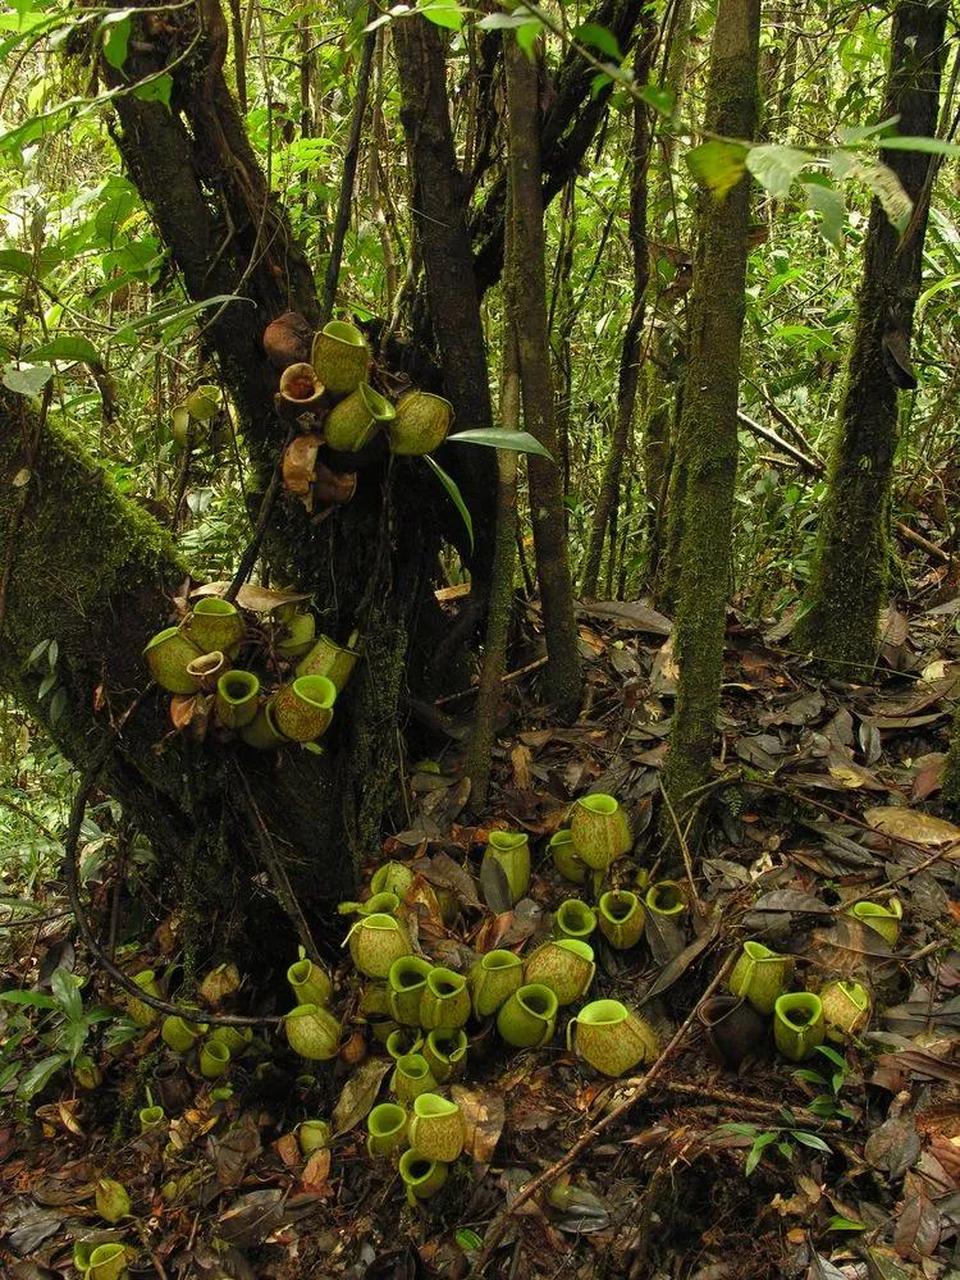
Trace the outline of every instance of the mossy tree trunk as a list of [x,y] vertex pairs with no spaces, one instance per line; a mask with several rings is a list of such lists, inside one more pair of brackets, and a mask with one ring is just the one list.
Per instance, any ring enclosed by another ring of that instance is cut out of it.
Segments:
[[[647,181],[651,139],[651,111],[645,104],[636,100],[633,110],[633,127],[630,160],[630,203],[628,227],[633,266],[633,292],[631,310],[621,344],[615,424],[609,443],[593,516],[584,571],[582,593],[589,598],[596,595],[605,537],[618,501],[621,473],[631,434],[642,362],[646,290],[649,278],[649,250],[647,236]],[[650,77],[651,66],[656,47],[657,30],[652,13],[647,11],[644,15],[633,67],[636,85],[645,85]],[[613,539],[609,555],[614,556]]]
[[513,248],[510,290],[517,340],[525,428],[551,453],[551,460],[531,454],[528,460],[529,496],[538,582],[541,596],[548,660],[545,676],[547,695],[563,716],[576,715],[581,700],[578,643],[559,463],[547,326],[542,186],[538,124],[538,92],[536,68],[511,34],[505,42],[508,127],[508,154]]
[[[914,385],[909,369],[909,350],[915,304],[920,287],[929,198],[927,179],[932,158],[922,152],[881,150],[881,160],[893,170],[916,207],[905,235],[891,224],[877,199],[872,204],[867,234],[857,320],[810,583],[804,601],[805,611],[794,633],[794,643],[846,678],[866,677],[876,661],[879,644],[879,617],[887,589],[889,552],[889,507],[893,463],[898,441],[898,389]],[[881,118],[896,117],[899,134],[932,136],[936,133],[947,5],[936,0],[901,0],[894,13],[889,72]]]
[[[744,314],[750,184],[746,174],[723,199],[701,191],[691,307],[690,344],[676,454],[684,476],[682,540],[680,544],[680,585],[675,637],[680,673],[668,758],[661,785],[677,811],[682,809],[683,797],[708,777],[719,700],[726,610],[732,566],[731,531],[737,461],[737,414],[740,348]],[[711,133],[750,139],[756,129],[760,0],[719,0],[711,51],[704,125]],[[673,836],[672,821],[663,813],[664,833]]]

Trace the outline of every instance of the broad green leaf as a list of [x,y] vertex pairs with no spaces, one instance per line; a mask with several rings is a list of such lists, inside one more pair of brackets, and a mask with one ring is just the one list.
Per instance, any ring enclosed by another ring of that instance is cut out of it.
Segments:
[[126,60],[131,29],[131,10],[118,10],[105,16],[101,23],[104,56],[109,65],[118,70],[122,69]]
[[811,158],[805,153],[785,146],[769,144],[750,148],[746,158],[746,165],[749,170],[773,198],[784,198],[788,196],[794,181]]
[[911,151],[940,155],[951,158],[960,158],[960,144],[952,143],[936,138],[920,136],[892,135],[873,139],[875,143],[881,149]]
[[447,437],[447,441],[468,443],[540,456],[553,461],[552,455],[533,435],[525,431],[507,431],[496,428],[474,429],[457,432]]
[[14,989],[6,992],[0,992],[0,1001],[16,1005],[22,1005],[45,1010],[51,1010],[57,1007],[54,999],[44,993],[19,989]]
[[807,206],[818,215],[822,236],[837,248],[842,248],[844,242],[843,233],[846,217],[845,205],[842,194],[834,188],[817,182],[805,182],[801,184]]
[[30,352],[30,361],[61,361],[98,363],[100,359],[99,354],[91,341],[84,336],[63,334]]
[[539,19],[523,23],[516,31],[517,44],[529,59],[533,59],[534,46],[542,28],[542,24]]
[[839,176],[849,179],[855,179],[867,185],[880,202],[890,222],[899,230],[905,229],[911,215],[913,206],[898,177],[889,167],[881,163],[862,161],[843,153],[835,153],[831,158],[831,166]]
[[867,1230],[867,1225],[840,1215],[834,1215],[827,1221],[826,1226],[828,1230],[837,1231],[863,1231]]
[[573,33],[573,39],[581,44],[598,50],[607,57],[618,63],[622,62],[623,55],[616,39],[612,32],[600,24],[589,22],[580,25]]
[[56,1072],[68,1062],[68,1055],[64,1053],[56,1053],[42,1060],[31,1067],[21,1079],[17,1091],[17,1097],[25,1101],[29,1101],[44,1089],[49,1081]]
[[37,643],[31,652],[26,663],[27,668],[33,668],[48,650],[51,643],[50,639],[44,639]]
[[167,72],[148,80],[133,89],[133,95],[142,101],[153,102],[160,102],[169,109],[173,83],[172,78]]
[[899,115],[895,115],[875,124],[863,126],[849,126],[840,128],[838,134],[842,142],[846,145],[852,145],[863,141],[874,136],[895,125],[899,119]]
[[40,365],[18,369],[11,365],[5,367],[2,379],[3,385],[16,394],[31,396],[38,395],[54,375],[54,369],[48,365]]
[[474,547],[474,535],[472,519],[458,486],[451,476],[429,455],[425,455],[424,460],[433,471],[447,492],[460,515],[467,530],[471,551]]
[[792,1074],[794,1078],[822,1087],[827,1087],[827,1080],[820,1074],[810,1069],[803,1068],[792,1071]]
[[640,98],[659,113],[667,117],[672,117],[675,106],[675,94],[669,88],[655,84],[649,83],[637,90]]
[[687,153],[686,160],[695,177],[720,200],[743,179],[746,170],[746,159],[749,149],[740,144],[709,139]]
[[438,26],[451,30],[461,31],[464,20],[464,14],[459,4],[454,0],[423,0],[418,11],[428,20]]
[[33,273],[33,259],[29,253],[11,248],[0,250],[0,271],[28,277]]
[[51,990],[53,995],[69,1020],[76,1021],[82,1015],[83,1009],[82,998],[74,976],[62,967],[58,967],[51,977]]

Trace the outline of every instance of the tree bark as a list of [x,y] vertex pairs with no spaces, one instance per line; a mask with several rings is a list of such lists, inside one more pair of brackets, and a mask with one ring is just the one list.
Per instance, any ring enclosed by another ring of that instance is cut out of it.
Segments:
[[[674,642],[680,673],[670,745],[662,786],[675,811],[682,816],[684,796],[707,779],[719,702],[726,609],[732,565],[731,532],[737,460],[737,417],[740,347],[744,314],[750,184],[746,176],[721,200],[701,191],[691,307],[691,336],[677,451],[684,478],[684,516],[680,558],[680,590]],[[750,140],[756,128],[760,0],[720,0],[711,50],[705,117],[706,131]],[[673,839],[672,819],[663,813],[663,832]]]
[[[893,463],[898,441],[898,388],[910,386],[909,351],[915,303],[920,289],[929,193],[924,187],[932,158],[921,152],[881,150],[881,160],[895,172],[907,194],[918,204],[905,236],[892,226],[877,199],[872,204],[864,252],[864,271],[845,391],[828,476],[828,484],[804,614],[794,633],[795,644],[850,680],[870,674],[879,649],[879,618],[888,582],[890,497]],[[936,0],[900,0],[894,13],[890,64],[882,118],[897,117],[900,134],[932,136],[936,133],[947,5]]]
[[579,708],[580,686],[578,643],[559,468],[547,326],[542,192],[537,107],[537,77],[535,67],[513,38],[505,42],[508,124],[508,143],[514,261],[511,265],[510,295],[514,305],[525,426],[550,453],[552,461],[531,454],[528,461],[531,518],[548,656],[545,680],[548,696],[563,716],[575,715]]
[[[448,105],[445,52],[438,27],[418,14],[395,23],[392,30],[402,94],[401,117],[413,166],[412,204],[415,229],[423,259],[432,328],[440,357],[445,395],[453,404],[459,429],[490,428],[492,420],[485,342],[466,216],[466,187],[457,163]],[[473,519],[477,547],[472,563],[475,600],[485,601],[493,558],[495,462],[488,450],[450,446],[443,456],[459,484]]]
[[942,798],[945,804],[954,809],[960,809],[960,708],[958,708],[953,719],[951,740],[944,766],[942,786]]
[[[629,237],[632,251],[633,287],[632,307],[621,346],[615,426],[609,445],[593,516],[584,572],[582,594],[592,598],[596,593],[606,532],[618,499],[622,467],[632,428],[641,368],[645,311],[645,296],[649,279],[649,250],[647,238],[647,179],[651,139],[650,109],[638,100],[634,103],[631,154]],[[644,86],[649,79],[652,61],[656,46],[657,30],[652,14],[646,11],[634,62],[635,84]]]

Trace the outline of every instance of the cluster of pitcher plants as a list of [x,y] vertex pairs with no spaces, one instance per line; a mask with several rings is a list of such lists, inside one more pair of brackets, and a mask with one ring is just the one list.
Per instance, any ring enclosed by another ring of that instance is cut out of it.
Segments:
[[383,441],[394,456],[420,456],[433,452],[446,439],[453,416],[452,406],[445,398],[411,387],[395,402],[371,385],[372,355],[362,331],[348,321],[332,320],[314,334],[299,314],[290,311],[268,324],[263,336],[265,354],[281,375],[275,400],[279,414],[295,423],[299,431],[286,445],[283,461],[284,488],[301,499],[309,511],[329,512],[335,505],[349,501],[355,493],[357,469],[381,456]]
[[218,595],[203,595],[176,626],[167,627],[152,637],[143,652],[152,680],[170,696],[170,717],[175,730],[187,730],[201,740],[211,732],[221,740],[236,738],[251,748],[268,751],[293,742],[313,750],[331,725],[336,699],[347,683],[359,658],[356,634],[343,646],[327,634],[317,634],[315,615],[299,601],[279,603],[261,618]]

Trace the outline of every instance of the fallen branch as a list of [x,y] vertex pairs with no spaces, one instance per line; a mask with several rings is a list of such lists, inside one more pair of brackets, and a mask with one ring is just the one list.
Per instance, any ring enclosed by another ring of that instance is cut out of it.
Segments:
[[736,952],[732,951],[679,1028],[644,1075],[622,1082],[627,1094],[607,1114],[584,1133],[563,1156],[523,1186],[514,1198],[493,1220],[487,1232],[483,1249],[477,1260],[476,1273],[482,1274],[503,1234],[511,1217],[542,1188],[557,1179],[593,1143],[619,1120],[648,1092],[682,1043],[695,1020],[700,1008],[724,980],[736,960]]

